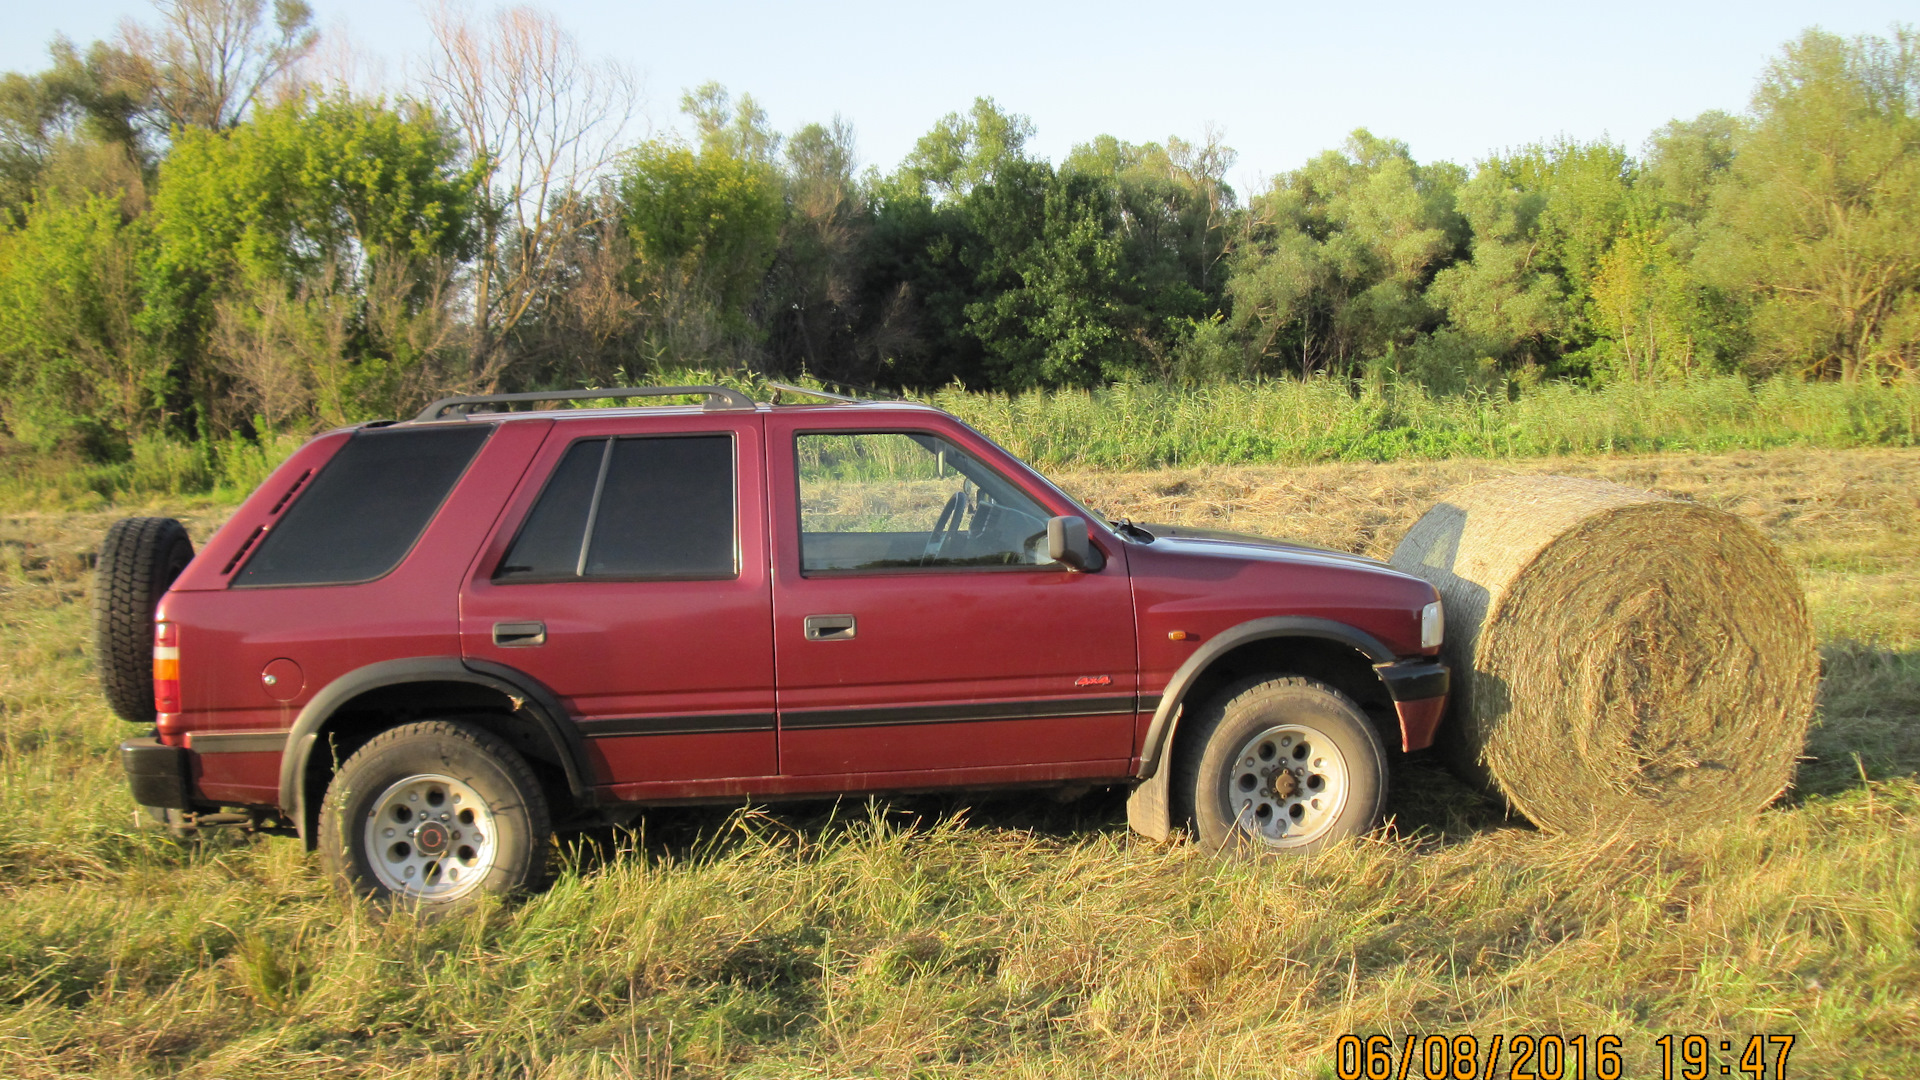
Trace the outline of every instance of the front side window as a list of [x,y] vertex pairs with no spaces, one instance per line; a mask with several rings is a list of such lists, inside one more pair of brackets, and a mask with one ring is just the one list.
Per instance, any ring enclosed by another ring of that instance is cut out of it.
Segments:
[[734,439],[726,435],[585,438],[568,448],[494,576],[497,583],[579,580],[681,580],[727,578],[737,575]]
[[1047,510],[1010,482],[949,441],[927,433],[815,433],[796,436],[803,571],[890,570],[930,568],[993,568],[1054,566],[1047,554]]

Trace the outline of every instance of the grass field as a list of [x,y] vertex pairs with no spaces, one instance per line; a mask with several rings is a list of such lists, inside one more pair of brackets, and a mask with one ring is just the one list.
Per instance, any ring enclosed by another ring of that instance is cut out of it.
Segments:
[[[1378,384],[1317,377],[1185,388],[1151,384],[1121,384],[1093,390],[1034,391],[1012,395],[944,389],[923,398],[959,416],[1023,459],[1044,469],[1117,471],[1216,465],[1527,458],[1536,456],[1813,448],[1920,447],[1920,381],[1850,386],[1779,378],[1758,383],[1739,376],[1698,376],[1688,380],[1614,384],[1592,389],[1561,381],[1461,395],[1434,394],[1415,384]],[[112,503],[217,493],[228,500],[242,498],[305,439],[288,434],[251,441],[237,437],[188,445],[148,436],[135,442],[125,460],[90,463],[70,454],[43,454],[0,438],[0,509],[87,509]],[[676,384],[725,383],[770,401],[772,393],[764,384],[729,372],[656,372],[655,382]]]
[[1328,1076],[1341,1033],[1479,1035],[1559,1034],[1621,1037],[1627,1078],[1661,1077],[1655,1038],[1698,1033],[1739,1046],[1754,1032],[1797,1036],[1786,1077],[1920,1076],[1920,450],[1789,451],[1063,474],[1063,482],[1094,505],[1143,520],[1216,524],[1382,555],[1440,490],[1483,475],[1532,469],[1596,475],[1696,498],[1746,517],[1782,544],[1805,581],[1826,661],[1821,707],[1798,790],[1754,821],[1677,839],[1547,836],[1510,820],[1421,761],[1395,770],[1390,831],[1311,860],[1221,864],[1182,845],[1153,845],[1125,831],[1120,799],[899,802],[649,814],[643,832],[572,851],[549,892],[433,927],[399,916],[383,922],[331,896],[295,842],[222,835],[190,848],[137,828],[111,748],[127,731],[101,704],[86,651],[86,553],[118,513],[164,509],[204,538],[225,509],[205,500],[85,512],[15,512],[0,521],[0,1077]]
[[943,391],[930,398],[1028,461],[1047,468],[1121,470],[1225,464],[1371,462],[1678,451],[1715,452],[1793,447],[1836,448],[1920,446],[1920,383],[1851,386],[1780,379],[1756,383],[1733,375],[1648,384],[1618,383],[1592,390],[1561,381],[1489,394],[1439,395],[1415,385],[1383,386],[1316,378],[1184,389],[1124,384],[1091,391],[1030,392],[1013,396]]

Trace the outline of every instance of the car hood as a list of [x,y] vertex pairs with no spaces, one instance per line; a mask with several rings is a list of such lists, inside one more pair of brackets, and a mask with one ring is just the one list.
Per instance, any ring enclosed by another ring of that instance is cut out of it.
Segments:
[[1164,551],[1201,556],[1240,558],[1362,568],[1398,574],[1397,570],[1378,560],[1293,541],[1287,541],[1251,534],[1191,527],[1149,523],[1135,523],[1155,537],[1154,547]]

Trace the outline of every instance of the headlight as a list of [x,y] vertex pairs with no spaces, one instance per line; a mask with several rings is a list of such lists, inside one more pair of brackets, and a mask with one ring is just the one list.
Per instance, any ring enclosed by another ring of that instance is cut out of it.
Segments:
[[1423,607],[1421,618],[1421,645],[1422,649],[1438,647],[1442,643],[1444,634],[1443,604],[1437,600]]

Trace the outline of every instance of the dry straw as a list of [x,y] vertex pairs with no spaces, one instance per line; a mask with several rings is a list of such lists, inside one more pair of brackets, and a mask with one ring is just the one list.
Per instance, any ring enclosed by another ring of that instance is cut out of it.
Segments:
[[1819,658],[1802,591],[1778,550],[1752,526],[1723,512],[1603,481],[1552,476],[1515,476],[1479,483],[1451,493],[1418,521],[1393,553],[1392,565],[1433,582],[1446,602],[1446,652],[1456,680],[1448,734],[1456,760],[1536,824],[1557,831],[1682,828],[1749,815],[1773,801],[1791,782],[1813,709]]

